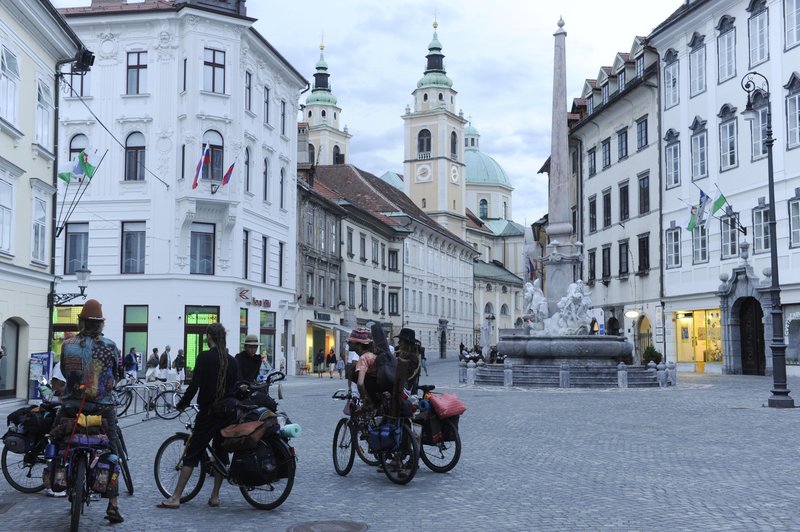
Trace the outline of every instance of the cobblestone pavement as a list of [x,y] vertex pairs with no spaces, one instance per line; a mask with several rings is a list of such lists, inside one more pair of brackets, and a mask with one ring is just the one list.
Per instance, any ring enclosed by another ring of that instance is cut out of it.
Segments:
[[[458,386],[455,360],[430,360],[430,377],[422,381],[456,390],[470,408],[459,423],[464,446],[460,464],[448,474],[433,474],[423,465],[411,484],[399,486],[357,460],[348,477],[336,476],[331,461],[331,437],[343,404],[330,396],[344,381],[313,376],[291,377],[285,384],[281,405],[304,430],[295,443],[299,458],[295,487],[285,504],[270,513],[251,508],[233,486],[223,487],[221,508],[208,508],[209,481],[198,498],[176,511],[155,509],[161,497],[154,486],[152,466],[156,449],[165,438],[180,427],[178,421],[140,421],[140,414],[122,420],[132,457],[136,495],[119,498],[126,521],[113,530],[280,530],[311,521],[353,521],[367,524],[370,530],[796,530],[800,529],[800,468],[796,448],[800,433],[800,409],[778,410],[764,407],[771,387],[771,377],[680,375],[678,388],[634,390],[526,390]],[[20,531],[33,524],[37,530],[64,530],[69,525],[67,500],[17,493],[0,479],[0,528]],[[81,521],[86,530],[110,528],[103,519],[104,502],[92,503]],[[789,385],[800,403],[800,380],[790,379]],[[2,418],[12,406],[0,405]]]

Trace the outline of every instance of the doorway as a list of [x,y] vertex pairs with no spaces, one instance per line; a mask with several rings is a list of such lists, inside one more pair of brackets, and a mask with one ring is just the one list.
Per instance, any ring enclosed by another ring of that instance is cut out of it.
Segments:
[[18,347],[19,343],[19,325],[13,320],[9,319],[4,322],[2,328],[2,355],[0,358],[0,397],[14,397],[16,394],[16,387],[17,363],[19,359]]
[[764,338],[763,312],[759,303],[754,297],[743,298],[739,311],[742,371],[743,375],[765,375],[766,364]]
[[184,343],[186,347],[186,366],[187,370],[193,370],[196,359],[200,352],[209,348],[206,342],[206,330],[208,325],[219,322],[219,307],[213,306],[185,306]]

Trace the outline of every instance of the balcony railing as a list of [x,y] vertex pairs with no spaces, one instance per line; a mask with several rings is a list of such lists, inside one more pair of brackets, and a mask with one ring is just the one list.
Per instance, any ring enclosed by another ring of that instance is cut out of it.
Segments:
[[432,158],[430,150],[426,152],[419,152],[418,155],[418,159],[421,160],[427,160]]

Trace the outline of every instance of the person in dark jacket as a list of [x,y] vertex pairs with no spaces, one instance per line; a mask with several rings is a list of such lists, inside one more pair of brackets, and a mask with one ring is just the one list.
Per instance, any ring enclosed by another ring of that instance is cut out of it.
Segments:
[[[182,467],[173,494],[158,505],[158,507],[174,509],[180,507],[180,498],[187,483],[199,461],[208,443],[214,438],[215,453],[220,460],[227,463],[228,455],[219,445],[219,431],[232,422],[225,414],[217,412],[213,406],[222,400],[234,396],[238,371],[236,359],[228,354],[226,343],[226,331],[221,324],[215,323],[208,326],[205,336],[210,350],[200,352],[196,360],[191,382],[182,398],[176,406],[179,411],[188,407],[196,394],[199,411],[195,419],[195,424],[189,445],[184,454]],[[223,479],[222,475],[214,468],[214,485],[208,502],[209,506],[215,507],[220,505],[219,494]]]
[[258,337],[254,334],[248,334],[245,339],[244,344],[244,350],[235,356],[239,372],[238,377],[238,381],[244,381],[248,383],[255,383],[259,374],[262,362],[262,359],[258,351],[259,343]]

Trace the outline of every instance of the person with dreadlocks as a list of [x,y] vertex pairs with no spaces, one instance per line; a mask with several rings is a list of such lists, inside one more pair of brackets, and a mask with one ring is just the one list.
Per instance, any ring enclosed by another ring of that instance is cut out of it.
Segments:
[[[219,459],[227,464],[228,455],[220,446],[219,430],[232,423],[226,414],[217,412],[213,405],[226,398],[234,397],[238,370],[236,360],[228,354],[225,329],[219,322],[208,326],[206,333],[206,340],[210,350],[202,351],[197,357],[191,383],[176,407],[180,411],[189,406],[192,399],[198,393],[197,404],[199,408],[190,442],[185,452],[179,476],[173,494],[157,506],[161,508],[177,509],[180,505],[180,498],[186,485],[209,442],[214,438],[214,452]],[[220,505],[219,493],[224,477],[213,467],[214,485],[208,502],[209,506],[215,507]]]
[[[113,451],[117,454],[120,447],[117,431],[117,419],[112,393],[121,367],[120,352],[115,342],[103,336],[104,321],[101,303],[94,299],[88,299],[78,316],[79,334],[63,341],[60,368],[66,383],[62,396],[64,407],[78,411],[83,403],[83,412],[91,410],[101,415],[106,423],[109,440]],[[109,499],[105,518],[113,524],[125,521],[119,511],[117,489],[102,495]]]

